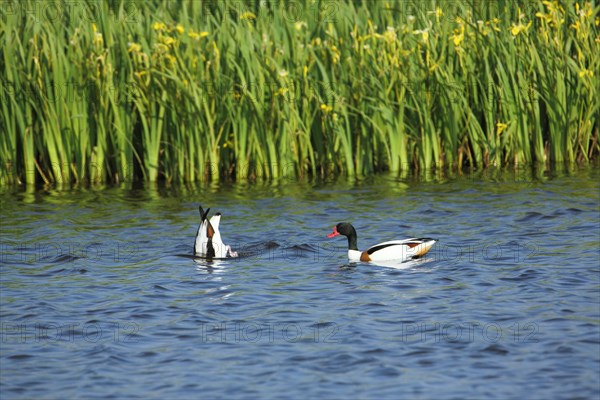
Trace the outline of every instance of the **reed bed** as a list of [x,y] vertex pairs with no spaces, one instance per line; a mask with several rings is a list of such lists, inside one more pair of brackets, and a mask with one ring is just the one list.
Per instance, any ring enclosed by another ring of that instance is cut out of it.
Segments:
[[0,183],[11,184],[146,181],[164,180],[170,182],[335,175],[362,176],[382,171],[398,172],[493,167],[589,161],[599,155],[598,131],[600,66],[599,6],[593,1],[351,1],[347,0],[231,1],[34,1],[3,2],[0,12]]

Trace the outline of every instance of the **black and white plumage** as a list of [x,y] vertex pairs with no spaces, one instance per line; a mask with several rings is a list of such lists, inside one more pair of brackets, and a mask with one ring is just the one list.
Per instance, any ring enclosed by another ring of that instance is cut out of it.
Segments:
[[230,246],[223,243],[219,229],[221,216],[221,213],[217,213],[209,219],[208,218],[209,207],[205,212],[201,205],[199,209],[201,221],[196,236],[194,246],[194,255],[199,257],[212,258],[221,258],[238,257],[237,252],[233,251]]

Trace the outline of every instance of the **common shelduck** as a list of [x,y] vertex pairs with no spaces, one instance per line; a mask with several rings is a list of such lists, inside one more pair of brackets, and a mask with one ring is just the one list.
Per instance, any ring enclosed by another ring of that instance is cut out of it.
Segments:
[[436,242],[436,240],[429,238],[414,238],[384,242],[373,246],[362,252],[358,250],[357,243],[357,236],[355,228],[349,223],[339,223],[333,228],[333,232],[326,236],[330,238],[340,235],[345,235],[348,239],[348,257],[350,261],[362,261],[366,262],[373,261],[405,261],[423,256],[427,253]]
[[210,218],[210,220],[207,218],[210,207],[205,212],[201,206],[199,208],[201,222],[197,232],[194,247],[194,254],[197,256],[209,258],[217,258],[238,257],[237,252],[233,251],[229,245],[225,245],[222,240],[219,229],[221,213],[217,213]]

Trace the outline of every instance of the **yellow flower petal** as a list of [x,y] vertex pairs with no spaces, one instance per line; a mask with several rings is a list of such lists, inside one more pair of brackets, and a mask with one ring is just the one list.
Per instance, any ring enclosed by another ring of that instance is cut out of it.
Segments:
[[241,14],[239,18],[241,19],[239,20],[247,20],[256,19],[256,15],[253,13],[248,11]]
[[509,125],[504,123],[498,122],[496,125],[497,131],[497,135],[500,135],[508,126]]
[[153,29],[159,31],[167,30],[165,29],[167,28],[165,24],[161,22],[155,22],[152,26]]
[[129,43],[128,51],[131,52],[135,53],[139,53],[140,52],[142,48],[140,44],[131,42],[132,43]]

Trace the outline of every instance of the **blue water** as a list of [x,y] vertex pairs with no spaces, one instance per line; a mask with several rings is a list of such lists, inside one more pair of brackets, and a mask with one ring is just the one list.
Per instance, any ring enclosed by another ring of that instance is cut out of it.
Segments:
[[[382,177],[353,182],[206,185],[155,189],[110,188],[36,191],[3,190],[1,199],[0,284],[1,316],[0,399],[44,398],[338,398],[597,398],[600,394],[600,228],[599,169],[541,179],[505,177],[464,177],[431,182],[398,180]],[[324,238],[340,220],[352,222],[357,229],[360,249],[386,240],[425,235],[440,240],[425,259],[392,267],[347,263],[345,238]],[[223,213],[220,230],[225,241],[243,254],[239,259],[209,263],[189,258],[198,224],[198,204]]]

